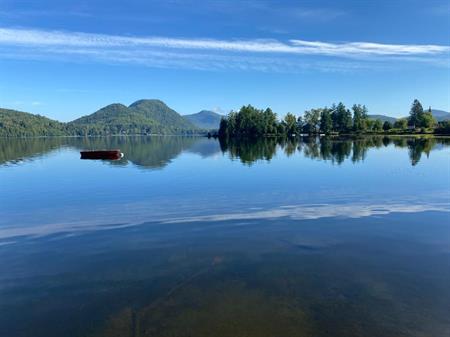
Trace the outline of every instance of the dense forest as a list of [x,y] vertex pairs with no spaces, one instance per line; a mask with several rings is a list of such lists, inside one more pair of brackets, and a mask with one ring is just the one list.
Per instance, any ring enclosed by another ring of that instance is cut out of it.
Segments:
[[357,134],[386,133],[391,134],[414,133],[434,133],[450,134],[450,121],[437,122],[430,109],[425,112],[419,100],[414,100],[411,108],[409,117],[396,120],[394,123],[369,118],[368,111],[365,105],[355,104],[349,109],[342,103],[334,104],[330,107],[319,108],[306,111],[303,116],[296,117],[293,113],[288,113],[281,122],[270,108],[260,110],[250,105],[244,106],[237,112],[232,112],[221,120],[218,134],[220,138],[256,138],[266,136],[286,136],[290,137],[302,134]]
[[35,115],[18,111],[6,109],[0,109],[0,137],[14,137],[35,136],[58,136],[65,135],[67,130],[65,124],[39,115]]

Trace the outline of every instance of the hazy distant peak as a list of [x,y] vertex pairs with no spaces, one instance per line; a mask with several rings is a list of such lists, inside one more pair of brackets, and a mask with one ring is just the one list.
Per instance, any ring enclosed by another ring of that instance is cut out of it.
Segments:
[[198,127],[204,129],[218,129],[222,115],[219,114],[215,112],[208,110],[203,110],[199,112],[194,114],[187,115],[183,116],[192,123]]
[[195,114],[192,115],[202,115],[217,116],[221,116],[221,115],[213,111],[209,110],[201,110],[201,111]]

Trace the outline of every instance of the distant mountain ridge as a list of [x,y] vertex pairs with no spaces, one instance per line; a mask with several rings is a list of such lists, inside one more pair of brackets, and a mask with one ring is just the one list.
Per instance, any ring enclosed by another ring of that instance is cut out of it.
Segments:
[[[450,112],[442,111],[444,110],[431,109],[431,111],[433,115],[438,122],[446,120],[450,120]],[[394,123],[397,119],[403,118],[407,118],[407,116],[396,118],[385,115],[378,114],[380,115],[368,115],[369,118],[374,120],[378,119],[382,121],[382,122],[389,121],[390,123]]]
[[185,118],[198,127],[198,128],[211,130],[212,129],[218,129],[220,124],[220,121],[222,117],[223,116],[212,111],[207,110],[203,110],[199,112],[194,114],[186,115],[182,116]]
[[391,123],[391,124],[395,122],[397,120],[396,118],[384,115],[368,115],[368,118],[375,120],[381,120],[383,123],[387,121]]
[[439,123],[439,121],[450,120],[450,112],[442,111],[444,110],[431,109],[431,111],[433,115],[436,119]]

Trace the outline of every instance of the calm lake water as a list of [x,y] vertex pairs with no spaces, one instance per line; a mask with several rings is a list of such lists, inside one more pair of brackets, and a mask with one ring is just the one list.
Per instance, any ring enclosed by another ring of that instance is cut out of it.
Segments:
[[[160,336],[195,337],[384,336],[450,337],[450,138],[369,137],[356,139],[328,139],[304,138],[298,141],[229,144],[198,137],[116,137],[83,139],[69,138],[0,140],[0,336],[65,336]],[[80,160],[79,150],[119,147],[126,156],[118,161]]]

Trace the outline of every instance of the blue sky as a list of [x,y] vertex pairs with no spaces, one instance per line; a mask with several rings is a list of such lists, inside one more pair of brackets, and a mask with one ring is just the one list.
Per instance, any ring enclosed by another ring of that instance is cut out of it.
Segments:
[[38,1],[0,0],[0,106],[37,113],[65,121],[90,113],[109,103],[121,102],[127,105],[140,98],[159,98],[182,114],[192,113],[205,109],[227,112],[249,103],[261,108],[269,106],[280,115],[290,112],[301,114],[304,110],[342,101],[346,104],[360,103],[368,105],[370,113],[400,116],[407,114],[412,100],[417,97],[427,107],[450,110],[450,6],[448,1],[428,0],[255,1],[169,1],[88,1],[42,0]]

